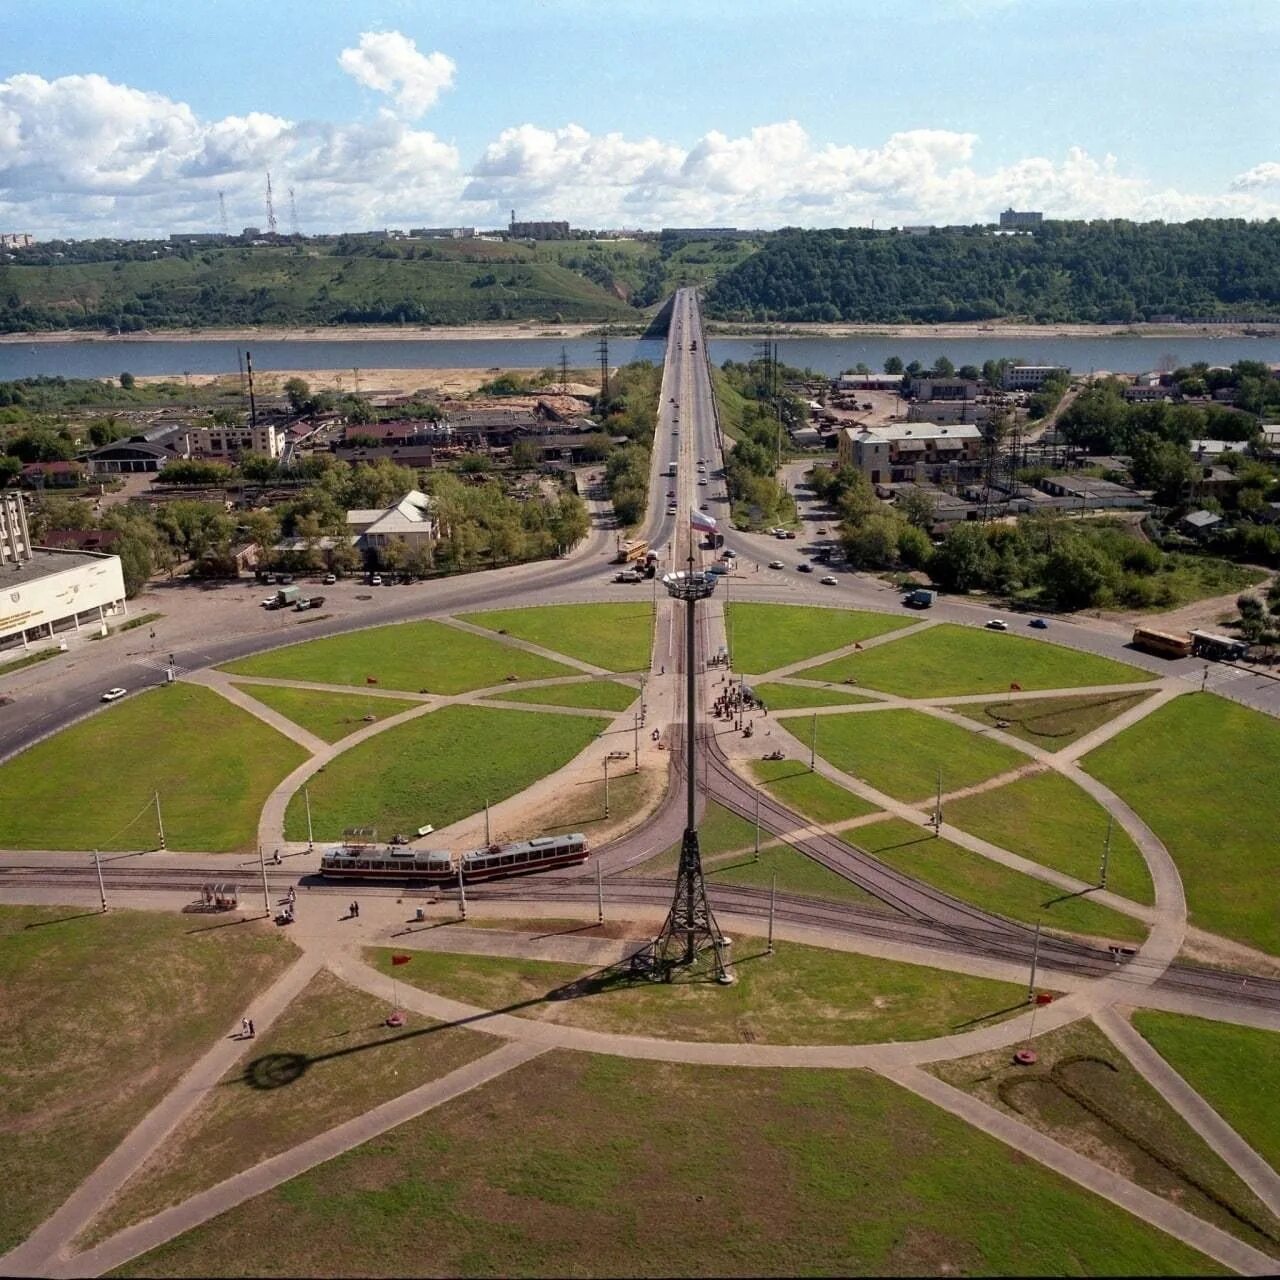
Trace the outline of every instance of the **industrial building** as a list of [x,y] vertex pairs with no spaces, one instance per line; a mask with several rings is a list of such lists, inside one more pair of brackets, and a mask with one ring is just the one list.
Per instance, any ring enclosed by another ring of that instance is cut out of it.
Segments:
[[1070,377],[1070,368],[1062,366],[1018,365],[1005,366],[1002,376],[1002,387],[1006,390],[1017,390],[1032,391],[1040,389],[1049,378],[1059,376],[1066,378]]
[[837,446],[839,465],[851,467],[863,473],[873,485],[945,480],[954,482],[975,478],[981,465],[982,433],[978,427],[965,424],[894,424],[877,428],[849,427],[841,429]]
[[999,213],[999,224],[1002,229],[1026,230],[1041,227],[1043,220],[1043,213],[1038,211],[1016,211],[1011,208]]
[[75,551],[36,548],[31,545],[23,497],[15,491],[0,492],[0,649],[14,647],[70,630],[79,631],[82,626],[105,627],[107,617],[125,617],[126,603],[121,561],[118,556]]

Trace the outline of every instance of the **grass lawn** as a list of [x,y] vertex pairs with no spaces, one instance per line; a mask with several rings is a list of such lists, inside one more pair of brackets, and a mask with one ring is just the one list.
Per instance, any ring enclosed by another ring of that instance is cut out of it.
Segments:
[[[322,970],[268,1031],[253,1042],[240,1065],[221,1082],[129,1181],[81,1243],[92,1244],[350,1118],[445,1074],[498,1046],[492,1037],[443,1026],[410,1012],[405,1027],[391,1030],[383,1022],[390,1008],[391,986],[386,1003],[344,985],[334,975]],[[309,1062],[303,1076],[284,1087],[265,1089],[254,1084],[250,1064],[271,1054],[304,1054]]]
[[1280,772],[1280,724],[1271,717],[1208,693],[1180,696],[1087,755],[1080,764],[1132,805],[1169,849],[1183,880],[1192,924],[1270,952],[1280,954],[1280,915],[1276,910],[1276,886],[1280,878],[1280,847],[1275,838],[1280,812],[1275,781]]
[[1080,897],[1063,898],[1059,889],[971,852],[899,819],[854,828],[842,839],[916,878],[981,908],[1031,925],[1040,918],[1048,928],[1112,940],[1141,941],[1147,934],[1142,922]]
[[886,645],[802,671],[803,678],[839,682],[851,677],[860,685],[903,696],[924,697],[1007,691],[1014,682],[1025,689],[1052,689],[1091,685],[1109,685],[1147,681],[1156,677],[1140,668],[1041,641],[944,622]]
[[436,622],[427,621],[380,627],[306,642],[229,663],[221,669],[235,674],[300,680],[340,685],[365,685],[371,678],[384,688],[451,695],[501,683],[511,675],[521,681],[576,674],[574,670],[525,651]]
[[[384,839],[398,832],[411,832],[428,822],[440,828],[483,808],[486,798],[493,804],[521,791],[579,754],[609,722],[600,718],[536,713],[465,705],[445,707],[382,733],[346,752],[309,781],[314,836],[322,841],[339,838],[348,826],[374,826]],[[285,818],[288,839],[306,839],[306,813],[301,791],[291,799]]]
[[1147,695],[1143,693],[1110,693],[992,702],[984,705],[958,704],[950,709],[988,728],[999,727],[1005,732],[1048,751],[1058,751],[1143,701]]
[[234,682],[239,689],[328,742],[335,742],[373,723],[422,705],[413,701],[354,693],[329,692],[275,685],[245,684]]
[[872,699],[836,688],[825,690],[787,684],[779,682],[768,682],[753,686],[754,691],[770,710],[775,711],[864,703]]
[[735,672],[762,673],[859,642],[910,625],[911,620],[884,614],[844,609],[748,603],[730,603],[727,613],[732,637],[732,659]]
[[22,654],[22,656],[2,662],[0,662],[0,676],[32,666],[55,657],[62,651],[57,648],[53,647]]
[[875,806],[819,774],[808,770],[807,763],[797,760],[771,761],[760,760],[752,762],[753,772],[766,791],[777,800],[813,822],[823,825],[832,825],[876,812]]
[[[1097,881],[1108,828],[1108,814],[1099,803],[1071,781],[1058,773],[1048,772],[1017,780],[1004,786],[946,804],[943,819],[1001,847],[1091,884]],[[1108,889],[1142,904],[1154,903],[1153,885],[1140,851],[1119,824],[1112,827],[1108,865]]]
[[247,850],[254,847],[259,813],[273,787],[308,756],[304,749],[209,689],[179,682],[124,701],[34,746],[0,768],[0,847],[21,848],[133,850],[159,847],[153,796],[159,792],[167,845],[172,849],[219,852]]
[[596,709],[618,712],[622,711],[638,700],[640,694],[637,688],[616,681],[592,680],[515,690],[488,695],[485,698],[526,703]]
[[[656,984],[641,980],[633,982],[610,971],[596,979],[594,970],[571,964],[420,952],[396,971],[402,979],[443,995],[494,1010],[533,1001],[516,1012],[525,1017],[617,1032],[698,1041],[786,1043],[873,1043],[886,1040],[916,1040],[949,1033],[964,1024],[1025,1010],[1025,989],[1008,983],[794,943],[777,943],[774,957],[766,957],[764,937],[739,935],[733,949],[737,984],[727,989],[705,980]],[[586,981],[572,998],[547,998],[580,978]],[[366,954],[389,973],[390,950],[371,950]]]
[[1187,1082],[1261,1155],[1275,1168],[1280,1167],[1280,1036],[1276,1032],[1149,1010],[1136,1010],[1131,1019],[1134,1026]]
[[267,1275],[332,1276],[335,1258],[349,1275],[589,1276],[626,1275],[1034,1275],[1053,1276],[1222,1274],[1213,1261],[930,1104],[870,1072],[699,1067],[553,1052],[254,1199],[128,1265],[122,1273],[141,1276]]
[[1145,1188],[1273,1256],[1280,1241],[1280,1224],[1242,1181],[1090,1021],[1080,1021],[1038,1037],[1034,1042],[1039,1061],[1033,1070],[1014,1064],[1007,1048],[931,1067],[934,1074]]
[[251,999],[291,962],[298,952],[273,927],[256,922],[209,930],[199,917],[114,910],[104,916],[77,908],[0,907],[0,1142],[0,1174],[5,1190],[0,1220],[0,1254],[13,1247],[61,1203],[213,1042],[233,1026]]
[[461,620],[515,637],[607,670],[621,672],[648,670],[650,665],[653,628],[653,608],[648,596],[633,603],[614,603],[555,605],[457,615]]
[[722,855],[714,864],[705,867],[708,883],[769,889],[776,872],[778,892],[836,901],[872,904],[877,900],[856,885],[802,853],[786,845],[775,843],[762,847],[759,862],[750,853],[743,855]]
[[[921,712],[899,709],[816,717],[817,753],[840,770],[899,800],[915,801],[934,796],[941,766],[943,793],[967,787],[1029,762],[1019,751]],[[785,722],[792,733],[807,747],[811,726],[801,717]]]

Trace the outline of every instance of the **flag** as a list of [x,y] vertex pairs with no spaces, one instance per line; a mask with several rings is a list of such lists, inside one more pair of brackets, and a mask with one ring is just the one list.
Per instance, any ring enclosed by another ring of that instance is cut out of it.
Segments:
[[690,510],[690,523],[691,527],[707,532],[715,533],[718,528],[716,520],[707,514],[695,509]]
[[408,963],[412,956],[405,954],[393,954],[391,958],[392,965],[396,966]]

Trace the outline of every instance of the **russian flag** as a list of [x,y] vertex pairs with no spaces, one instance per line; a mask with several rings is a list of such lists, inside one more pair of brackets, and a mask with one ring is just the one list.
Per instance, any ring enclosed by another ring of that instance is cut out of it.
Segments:
[[718,531],[717,521],[711,516],[696,509],[690,509],[690,526],[704,532],[714,533]]

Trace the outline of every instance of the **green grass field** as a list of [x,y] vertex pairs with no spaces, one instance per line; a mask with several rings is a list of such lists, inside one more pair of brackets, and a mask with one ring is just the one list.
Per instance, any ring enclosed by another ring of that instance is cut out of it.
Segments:
[[1014,1064],[1007,1048],[932,1066],[931,1072],[1128,1179],[1265,1252],[1275,1254],[1280,1243],[1280,1224],[1241,1180],[1094,1024],[1084,1019],[1034,1039],[1039,1061],[1033,1069]]
[[1210,694],[1189,694],[1175,699],[1086,756],[1080,764],[1131,804],[1168,848],[1183,880],[1192,924],[1273,953],[1280,953],[1280,914],[1276,909],[1276,887],[1280,874],[1280,846],[1274,837],[1280,816],[1275,780],[1280,774],[1280,725],[1272,718]]
[[851,677],[860,685],[901,696],[926,697],[1008,691],[1015,682],[1024,690],[1133,683],[1155,679],[1149,672],[1113,660],[1014,635],[943,623],[888,644],[797,673],[808,679],[840,682]]
[[913,876],[961,900],[1028,925],[1042,919],[1046,928],[1114,940],[1140,941],[1146,937],[1146,928],[1137,920],[1090,901],[1087,897],[1064,897],[1056,888],[932,835],[927,830],[898,819],[857,827],[842,837],[848,843]]
[[1280,1167],[1280,1036],[1276,1032],[1152,1010],[1136,1010],[1131,1018],[1134,1026],[1157,1051],[1273,1168]]
[[0,1176],[6,1189],[0,1219],[0,1254],[14,1246],[55,1209],[177,1081],[193,1061],[232,1027],[251,1001],[298,953],[272,926],[249,922],[230,928],[203,930],[199,917],[115,909],[104,915],[73,907],[0,907],[0,1140]]
[[290,687],[233,682],[242,691],[328,742],[335,742],[371,724],[401,713],[421,704],[412,701],[355,693],[330,692]]
[[753,855],[722,855],[705,868],[709,885],[728,885],[770,889],[775,873],[778,892],[794,894],[834,901],[870,904],[876,901],[861,888],[791,847],[776,843],[762,846],[759,861],[754,860]]
[[[837,768],[904,802],[934,797],[941,767],[943,792],[965,788],[1029,762],[1020,752],[922,712],[895,709],[880,711],[816,717],[817,753]],[[799,716],[786,722],[790,730],[806,748],[812,726]]]
[[[82,1240],[88,1246],[317,1134],[453,1070],[498,1046],[491,1037],[462,1029],[445,1028],[411,1012],[404,1027],[392,1030],[383,1023],[391,1005],[348,987],[327,971],[320,972],[266,1033],[258,1036],[241,1062],[133,1176]],[[301,1078],[284,1088],[264,1089],[255,1085],[246,1064],[272,1054],[303,1054],[308,1066]]]
[[572,668],[440,623],[428,621],[381,627],[306,642],[230,663],[221,668],[234,674],[300,680],[339,685],[365,686],[371,679],[383,688],[451,695],[501,683],[510,676],[522,681],[577,674]]
[[617,672],[648,671],[650,664],[653,628],[653,611],[650,601],[646,598],[632,603],[612,603],[577,605],[556,605],[458,615],[461,620],[515,637],[603,669]]
[[825,690],[787,684],[779,682],[768,682],[752,686],[758,697],[762,699],[769,710],[774,711],[864,703],[871,700],[864,696],[850,693],[836,688]]
[[728,619],[732,635],[732,659],[735,672],[764,673],[910,625],[910,620],[879,613],[817,607],[746,603],[733,603],[728,606]]
[[306,758],[308,753],[267,725],[206,688],[180,682],[125,700],[35,746],[0,767],[0,846],[14,848],[134,850],[159,847],[153,795],[159,792],[167,846],[172,849],[217,852],[244,851],[254,847],[260,810],[274,786]]
[[553,1052],[213,1220],[121,1269],[129,1276],[267,1275],[332,1276],[335,1257],[353,1275],[443,1274],[476,1276],[955,1275],[1132,1276],[1223,1273],[1211,1260],[893,1084],[866,1072],[706,1068]]
[[790,759],[782,761],[754,761],[751,766],[756,777],[767,792],[779,801],[811,821],[824,825],[832,825],[876,812],[875,806],[819,774],[808,770],[807,760]]
[[616,712],[624,710],[640,697],[639,689],[616,681],[592,680],[581,682],[558,684],[486,695],[487,699],[536,704],[607,710]]
[[999,701],[983,704],[958,704],[949,709],[988,728],[1000,727],[1002,731],[1048,751],[1058,751],[1143,701],[1148,695],[1141,693],[1110,693]]
[[[946,804],[944,820],[996,845],[1091,884],[1097,883],[1108,827],[1108,815],[1101,805],[1074,783],[1056,772],[1046,772]],[[1140,851],[1120,825],[1112,826],[1107,888],[1144,905],[1154,903],[1153,885]]]
[[[599,718],[536,713],[475,706],[449,706],[384,732],[346,752],[309,781],[314,836],[321,840],[336,839],[351,826],[374,826],[384,840],[397,832],[410,833],[428,823],[440,828],[482,808],[487,798],[493,804],[521,791],[579,754],[609,722]],[[306,814],[301,791],[291,799],[285,818],[288,839],[306,839]]]
[[[886,1040],[918,1040],[948,1033],[972,1021],[994,1020],[1025,1007],[1025,989],[1011,984],[925,967],[791,943],[777,943],[774,957],[765,955],[765,938],[738,934],[733,950],[737,984],[727,989],[705,980],[655,984],[607,975],[597,985],[583,966],[492,957],[420,952],[395,972],[401,979],[440,994],[489,1009],[501,1009],[526,1001],[535,1002],[517,1010],[520,1016],[615,1032],[707,1042],[748,1040],[764,1043],[874,1043]],[[589,989],[568,999],[547,999],[548,995],[583,977]],[[390,972],[390,950],[368,952],[381,969]]]

